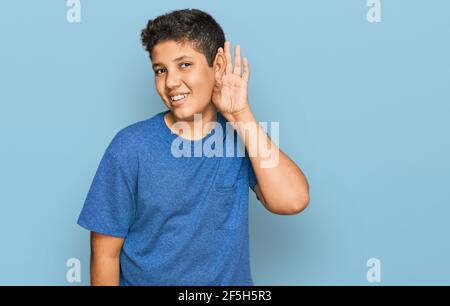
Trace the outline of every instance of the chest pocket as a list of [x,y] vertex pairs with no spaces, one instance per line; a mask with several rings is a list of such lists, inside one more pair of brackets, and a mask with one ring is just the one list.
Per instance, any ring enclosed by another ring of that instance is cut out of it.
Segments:
[[220,159],[218,169],[215,177],[214,186],[217,191],[225,191],[233,189],[236,185],[236,182],[240,179],[244,179],[246,174],[245,170],[246,166],[243,158],[235,158],[237,157],[230,158],[224,157]]
[[238,228],[245,223],[247,207],[246,208],[245,190],[248,194],[248,188],[245,188],[246,181],[245,178],[245,164],[243,158],[225,158],[220,159],[218,170],[216,174],[212,190],[213,201],[214,224],[216,230],[233,230]]

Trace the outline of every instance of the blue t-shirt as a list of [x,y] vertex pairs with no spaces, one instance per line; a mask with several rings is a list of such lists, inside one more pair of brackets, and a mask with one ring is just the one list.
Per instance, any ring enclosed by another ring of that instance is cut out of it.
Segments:
[[[94,178],[78,220],[79,225],[91,231],[112,236],[125,238],[120,257],[120,285],[253,285],[249,262],[248,209],[249,186],[253,189],[256,184],[256,178],[246,150],[243,157],[234,150],[234,157],[225,156],[228,144],[226,130],[226,120],[218,111],[217,118],[223,129],[223,155],[211,157],[203,155],[199,157],[175,157],[171,150],[172,144],[179,137],[169,129],[164,120],[165,111],[146,120],[135,123],[119,131],[106,149]],[[211,148],[215,149],[219,142],[212,142],[213,135],[220,135],[214,130],[202,139],[190,142],[192,151],[208,141]],[[231,135],[237,139],[237,134],[234,130]]]

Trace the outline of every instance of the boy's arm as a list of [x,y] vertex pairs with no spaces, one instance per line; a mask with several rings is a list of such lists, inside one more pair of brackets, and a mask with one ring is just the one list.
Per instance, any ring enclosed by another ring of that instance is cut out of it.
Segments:
[[124,239],[101,234],[91,231],[91,267],[90,265],[91,283],[92,286],[120,286],[120,254]]
[[[296,214],[305,209],[309,202],[309,186],[305,176],[298,166],[274,144],[256,120],[250,108],[248,101],[248,83],[250,71],[247,57],[241,60],[239,44],[235,48],[235,63],[233,67],[230,46],[230,42],[226,40],[224,48],[219,48],[217,56],[215,76],[216,80],[212,98],[213,103],[226,119],[231,123],[245,143],[258,183],[254,189],[260,200],[269,211],[278,214]],[[262,152],[261,148],[269,148]]]
[[285,215],[289,215],[296,214],[302,211],[307,207],[309,200],[309,185],[306,178],[300,168],[272,142],[263,129],[256,120],[250,109],[229,117],[229,121],[237,124],[232,124],[244,142],[247,150],[257,179],[257,183],[253,189],[261,203],[270,211],[276,214]]

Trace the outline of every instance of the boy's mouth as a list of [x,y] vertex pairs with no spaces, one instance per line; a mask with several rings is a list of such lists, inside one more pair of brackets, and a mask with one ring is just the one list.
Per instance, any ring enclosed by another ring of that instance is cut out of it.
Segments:
[[173,106],[174,105],[179,105],[185,101],[189,94],[190,93],[185,93],[183,94],[178,94],[173,96],[169,96],[170,100]]

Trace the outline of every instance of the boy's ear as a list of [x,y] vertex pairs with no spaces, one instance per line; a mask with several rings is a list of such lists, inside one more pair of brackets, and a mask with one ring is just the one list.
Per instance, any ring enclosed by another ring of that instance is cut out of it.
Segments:
[[219,48],[215,58],[213,68],[214,66],[214,72],[216,79],[221,79],[225,71],[226,67],[226,59],[223,48]]

